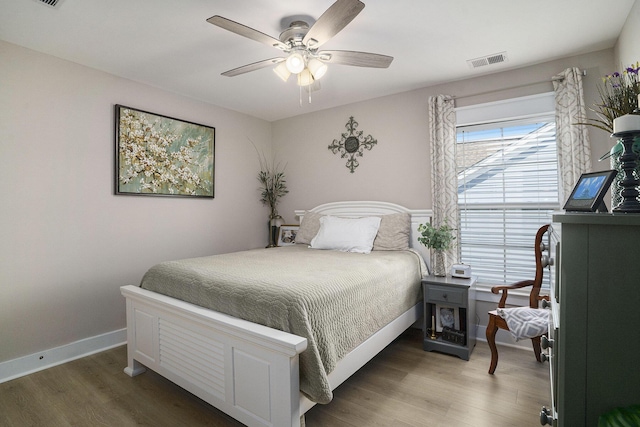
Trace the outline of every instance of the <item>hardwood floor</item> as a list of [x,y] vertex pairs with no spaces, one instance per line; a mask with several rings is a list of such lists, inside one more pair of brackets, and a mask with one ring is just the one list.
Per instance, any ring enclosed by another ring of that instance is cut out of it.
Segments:
[[[479,342],[468,362],[453,356],[421,350],[421,332],[413,329],[406,332],[336,390],[333,401],[327,405],[317,405],[306,414],[306,427],[346,427],[375,426],[412,427],[419,426],[478,427],[539,426],[538,416],[541,406],[549,404],[549,386],[548,365],[537,363],[532,353],[510,348],[499,347],[500,359],[495,376],[488,375],[490,355],[487,343]],[[0,426],[215,426],[236,427],[242,425],[150,370],[132,379],[122,372],[126,362],[126,350],[123,346],[1,384],[0,389]]]

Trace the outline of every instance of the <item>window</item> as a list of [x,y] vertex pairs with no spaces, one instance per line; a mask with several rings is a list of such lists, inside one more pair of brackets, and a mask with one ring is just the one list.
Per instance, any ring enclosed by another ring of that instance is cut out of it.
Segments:
[[559,208],[558,196],[557,161],[555,134],[555,120],[552,112],[533,114],[523,118],[492,119],[491,123],[459,124],[457,130],[456,159],[458,179],[458,201],[460,213],[461,257],[463,263],[470,264],[482,283],[489,286],[509,284],[521,280],[530,279],[535,276],[535,268],[533,244],[537,228],[550,221],[551,212]]

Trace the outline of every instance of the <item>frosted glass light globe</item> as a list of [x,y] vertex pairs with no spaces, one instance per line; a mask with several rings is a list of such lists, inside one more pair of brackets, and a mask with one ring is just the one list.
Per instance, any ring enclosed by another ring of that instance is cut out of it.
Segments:
[[305,68],[304,57],[299,53],[293,53],[286,59],[286,66],[290,73],[297,74],[301,72]]

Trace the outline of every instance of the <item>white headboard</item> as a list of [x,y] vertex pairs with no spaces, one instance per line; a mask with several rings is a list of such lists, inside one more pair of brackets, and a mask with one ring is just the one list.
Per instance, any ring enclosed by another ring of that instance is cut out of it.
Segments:
[[[409,209],[393,203],[372,201],[345,201],[343,202],[333,202],[320,205],[308,210],[319,214],[330,215],[345,217],[360,217],[376,215],[382,215],[398,213],[407,213],[411,215],[410,247],[420,253],[427,264],[430,265],[430,250],[417,241],[418,234],[417,229],[419,224],[431,221],[432,214],[432,210],[424,209],[417,210],[413,209]],[[305,210],[295,210],[295,214],[300,223],[304,216]]]

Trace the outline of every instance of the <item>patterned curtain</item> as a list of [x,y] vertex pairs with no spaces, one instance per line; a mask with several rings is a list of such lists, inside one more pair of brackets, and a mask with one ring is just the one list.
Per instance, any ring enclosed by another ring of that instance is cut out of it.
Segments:
[[445,252],[443,257],[436,257],[432,250],[431,261],[431,273],[441,271],[448,272],[453,264],[459,261],[460,249],[459,245],[460,239],[456,165],[455,161],[456,133],[454,102],[452,97],[445,95],[429,96],[429,113],[431,172],[431,185],[434,216],[432,222],[435,227],[442,225],[446,220],[449,225],[456,229],[457,235],[454,248]]
[[562,206],[581,174],[591,171],[591,159],[590,144],[586,125],[575,124],[585,120],[586,112],[584,100],[581,71],[577,68],[569,68],[552,78],[555,92],[556,114],[556,132],[558,159],[559,181],[559,201]]

